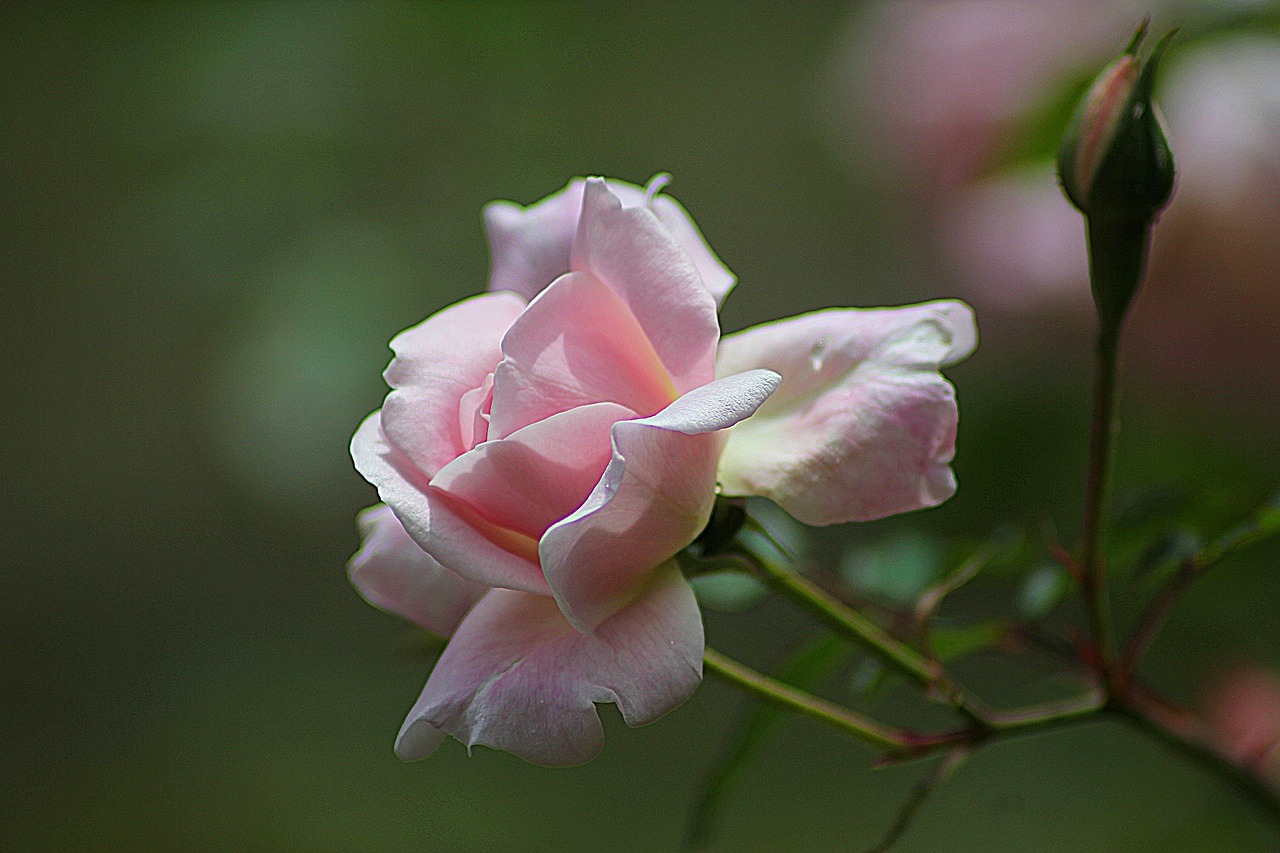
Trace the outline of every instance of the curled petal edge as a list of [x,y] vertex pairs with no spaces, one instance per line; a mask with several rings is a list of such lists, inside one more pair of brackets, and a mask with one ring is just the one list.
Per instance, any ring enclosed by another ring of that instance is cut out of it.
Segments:
[[425,758],[450,734],[470,748],[481,745],[510,752],[537,765],[566,766],[584,763],[599,753],[604,735],[594,703],[616,703],[629,726],[650,724],[684,702],[700,684],[704,639],[700,614],[691,588],[673,561],[653,571],[650,581],[631,604],[585,636],[569,625],[550,598],[505,590],[491,590],[466,617],[446,649],[399,733],[394,750],[404,761]]
[[539,549],[543,571],[562,612],[574,627],[586,634],[629,602],[654,568],[688,545],[705,526],[714,503],[717,461],[725,440],[725,429],[751,416],[778,386],[781,377],[769,370],[753,370],[719,380],[688,393],[651,418],[619,422],[612,427],[613,457],[595,489],[576,512],[551,527],[543,537]]

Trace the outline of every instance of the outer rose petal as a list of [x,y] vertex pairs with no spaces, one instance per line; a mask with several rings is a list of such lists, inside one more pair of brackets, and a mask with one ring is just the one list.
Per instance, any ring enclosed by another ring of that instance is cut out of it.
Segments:
[[571,264],[573,271],[587,271],[610,286],[631,311],[680,394],[709,383],[715,377],[715,353],[720,334],[716,306],[691,259],[653,212],[646,208],[625,208],[601,178],[590,178],[584,190],[582,213],[573,245]]
[[539,548],[544,574],[567,620],[586,634],[631,602],[651,571],[693,541],[708,520],[715,497],[716,463],[725,441],[724,429],[752,415],[780,382],[778,375],[764,369],[725,378],[690,392],[653,417],[616,423],[612,429],[613,459],[592,493],[577,511],[549,529],[543,537]]
[[[511,290],[531,300],[552,281],[570,269],[570,256],[581,210],[585,180],[578,178],[570,182],[563,190],[527,207],[505,201],[492,202],[482,211],[491,251],[490,291]],[[721,303],[736,281],[735,276],[716,257],[683,207],[668,195],[656,194],[651,200],[645,188],[611,179],[608,184],[625,208],[650,207],[688,254],[717,303]]]
[[450,637],[467,612],[488,589],[463,579],[440,565],[413,541],[387,504],[379,504],[362,511],[357,519],[363,540],[360,550],[352,557],[348,568],[351,580],[363,597],[372,604],[407,619],[439,636]]
[[955,492],[955,480],[948,466],[953,455],[957,416],[953,388],[936,371],[969,355],[977,341],[971,309],[953,300],[894,309],[831,309],[759,326],[724,338],[718,366],[723,375],[763,366],[784,376],[780,388],[754,417],[732,429],[720,465],[720,481],[725,494],[768,496],[801,521],[815,525],[876,518],[938,504]]
[[442,565],[471,581],[487,586],[517,589],[543,594],[549,591],[537,562],[537,542],[513,531],[487,530],[483,518],[462,515],[456,504],[430,485],[428,478],[400,451],[388,441],[380,426],[381,412],[375,412],[362,423],[352,440],[351,453],[357,470],[378,489],[381,499],[393,509],[411,538]]
[[500,343],[504,334],[525,308],[524,301],[512,293],[492,293],[469,298],[440,311],[418,325],[398,334],[390,343],[396,354],[384,375],[393,390],[384,402],[382,424],[388,439],[427,477],[432,476],[445,464],[471,448],[464,441],[459,420],[460,403],[464,394],[481,386],[502,358]]
[[614,702],[630,726],[651,723],[686,700],[700,682],[704,639],[700,615],[691,589],[672,561],[654,572],[651,581],[629,606],[585,636],[566,622],[551,598],[503,590],[490,591],[466,617],[440,659],[405,722],[396,743],[396,753],[405,760],[427,757],[448,733],[470,746],[479,744],[511,752],[531,762],[547,765],[577,765],[591,759],[602,746],[602,729],[593,702]]

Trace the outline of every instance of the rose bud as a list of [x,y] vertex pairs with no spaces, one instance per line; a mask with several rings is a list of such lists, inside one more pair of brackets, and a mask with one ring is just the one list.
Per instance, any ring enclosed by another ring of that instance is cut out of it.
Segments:
[[1144,20],[1123,55],[1101,73],[1085,95],[1070,122],[1058,158],[1058,170],[1063,189],[1073,204],[1088,216],[1102,216],[1131,221],[1151,221],[1167,203],[1173,190],[1174,164],[1159,118],[1152,102],[1152,91],[1158,65],[1172,32],[1160,40],[1144,64],[1136,55],[1148,27]]
[[1086,215],[1088,233],[1091,287],[1105,338],[1116,338],[1128,307],[1142,279],[1148,255],[1152,225],[1173,191],[1174,163],[1151,98],[1156,70],[1172,31],[1159,41],[1144,65],[1136,55],[1148,27],[1144,19],[1123,55],[1101,73],[1084,97],[1068,127],[1058,158],[1059,179],[1070,201]]

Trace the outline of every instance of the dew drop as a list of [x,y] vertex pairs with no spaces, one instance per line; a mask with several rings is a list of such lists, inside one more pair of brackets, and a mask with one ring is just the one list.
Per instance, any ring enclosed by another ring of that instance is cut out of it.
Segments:
[[820,371],[823,365],[825,357],[825,351],[827,346],[827,342],[825,338],[820,338],[814,343],[809,356],[809,361],[814,371]]

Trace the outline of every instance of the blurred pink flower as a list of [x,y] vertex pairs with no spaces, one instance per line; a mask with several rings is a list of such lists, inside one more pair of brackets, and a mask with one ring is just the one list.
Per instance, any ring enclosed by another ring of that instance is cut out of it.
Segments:
[[[422,623],[476,602],[476,587],[453,584],[451,573],[486,591],[462,619],[400,733],[396,750],[404,759],[426,756],[448,734],[547,764],[577,764],[595,755],[603,738],[594,702],[615,702],[630,725],[649,723],[685,700],[700,681],[704,635],[693,592],[672,558],[706,526],[720,482],[725,494],[766,494],[799,517],[821,523],[869,518],[937,504],[956,489],[949,467],[957,422],[953,390],[936,370],[967,355],[977,341],[969,309],[955,301],[878,311],[830,310],[720,338],[716,305],[734,283],[678,204],[638,187],[588,178],[529,208],[498,202],[485,209],[493,258],[491,291],[444,309],[391,341],[396,355],[385,374],[392,393],[352,438],[352,458],[402,524],[378,515],[352,568],[356,583],[371,601]],[[418,595],[433,589],[449,600],[427,613]],[[406,558],[406,538],[424,553]]]
[[1248,766],[1255,767],[1276,784],[1280,786],[1280,675],[1269,669],[1255,665],[1240,665],[1222,674],[1212,683],[1204,702],[1207,721],[1221,748],[1234,759]]
[[989,168],[1026,117],[1068,72],[1096,72],[1098,63],[1113,57],[1143,12],[1130,0],[937,0],[891,0],[860,5],[852,28],[841,43],[830,85],[831,94],[845,126],[863,151],[881,159],[881,167],[925,195],[955,191]]
[[[943,0],[927,3],[892,0],[860,9],[840,56],[830,91],[843,121],[843,143],[914,193],[917,212],[967,292],[1000,336],[1016,336],[1028,320],[1076,323],[1082,334],[1092,323],[1083,222],[1060,192],[1050,157],[1008,163],[1027,132],[1072,82],[1091,77],[1117,53],[1151,4],[1074,0],[1009,3],[1002,0]],[[1261,388],[1280,367],[1280,338],[1273,333],[1280,316],[1280,186],[1280,38],[1264,32],[1234,32],[1202,38],[1179,34],[1161,70],[1155,99],[1163,111],[1178,173],[1173,201],[1155,231],[1149,274],[1130,321],[1130,365],[1144,374],[1197,384],[1202,392]],[[1241,4],[1221,3],[1177,10],[1183,17],[1239,14]],[[1264,408],[1275,400],[1254,395]]]

